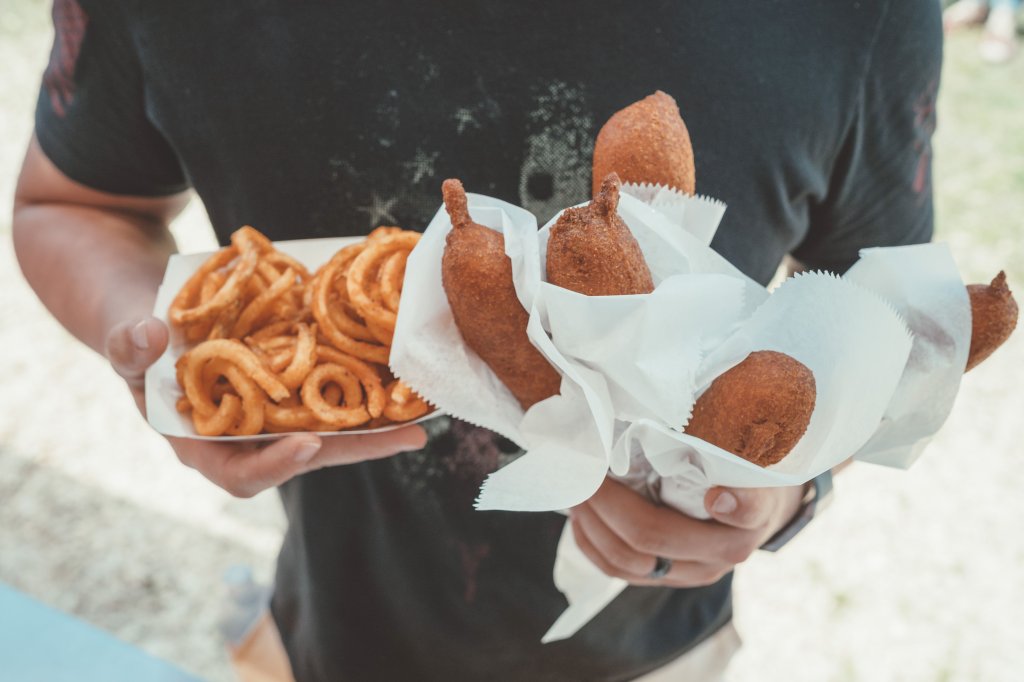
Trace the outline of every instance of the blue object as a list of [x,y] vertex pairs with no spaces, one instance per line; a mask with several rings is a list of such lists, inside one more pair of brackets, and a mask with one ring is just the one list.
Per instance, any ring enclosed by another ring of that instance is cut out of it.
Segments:
[[198,679],[82,621],[44,605],[0,582],[0,680],[16,682],[202,682]]
[[228,598],[228,602],[222,614],[218,624],[222,639],[231,647],[240,646],[268,608],[271,590],[267,587],[259,585],[255,580],[251,567],[244,565],[233,565],[224,572],[223,579]]

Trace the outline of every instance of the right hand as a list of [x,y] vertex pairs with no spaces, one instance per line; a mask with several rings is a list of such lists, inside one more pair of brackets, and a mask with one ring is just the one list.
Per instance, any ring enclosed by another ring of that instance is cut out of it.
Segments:
[[[695,519],[669,507],[658,505],[608,477],[593,497],[569,511],[573,533],[580,549],[597,567],[609,576],[621,578],[635,585],[655,585],[682,588],[710,585],[716,582],[749,557],[796,514],[805,490],[804,486],[734,489],[713,487],[705,494],[705,506],[710,518],[706,520]],[[660,578],[652,578],[651,574],[659,558],[672,560],[669,572]]]
[[[179,460],[234,496],[246,498],[283,483],[300,474],[321,468],[387,457],[402,452],[422,449],[426,444],[426,433],[421,426],[413,425],[401,429],[373,435],[346,435],[322,439],[314,433],[290,435],[274,441],[221,443],[187,438],[166,437]],[[146,415],[145,394],[145,372],[163,353],[168,343],[169,331],[164,322],[152,317],[124,321],[114,327],[107,336],[105,350],[113,369],[126,381],[142,414]]]

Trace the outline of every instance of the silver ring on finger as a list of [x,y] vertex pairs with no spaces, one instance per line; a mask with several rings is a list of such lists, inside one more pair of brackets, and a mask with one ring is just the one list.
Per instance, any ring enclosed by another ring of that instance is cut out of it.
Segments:
[[655,559],[655,565],[651,572],[648,574],[648,578],[655,580],[663,578],[671,571],[673,564],[672,560],[658,555]]

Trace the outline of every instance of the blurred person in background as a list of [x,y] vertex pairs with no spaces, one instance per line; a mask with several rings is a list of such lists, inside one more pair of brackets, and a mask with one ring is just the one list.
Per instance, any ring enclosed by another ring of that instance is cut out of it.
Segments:
[[[642,9],[629,4],[523,2],[436,7],[405,3],[113,3],[55,0],[55,44],[39,95],[36,122],[17,190],[13,230],[19,264],[44,305],[77,337],[110,360],[144,411],[144,371],[166,348],[169,330],[150,313],[173,244],[167,228],[194,190],[206,208],[220,242],[242,224],[252,224],[275,240],[364,234],[384,223],[422,230],[438,207],[442,179],[460,176],[468,189],[521,204],[543,220],[589,196],[593,138],[612,112],[660,88],[678,98],[695,145],[699,190],[730,205],[712,246],[750,276],[766,285],[787,253],[811,268],[845,271],[864,247],[925,242],[932,234],[931,146],[941,59],[941,16],[935,0],[795,3],[783,9],[758,3],[665,3]],[[323,438],[301,433],[261,447],[168,438],[180,461],[241,498],[278,485],[289,523],[279,560],[272,614],[297,680],[458,679],[525,680],[718,679],[737,643],[731,627],[731,570],[759,547],[799,529],[811,487],[709,491],[705,504],[712,520],[698,521],[654,505],[612,481],[570,514],[583,551],[603,570],[634,585],[569,640],[541,646],[540,637],[566,605],[550,576],[564,516],[473,511],[472,504],[484,476],[519,455],[513,443],[461,421],[441,418],[385,434]]]
[[982,37],[978,47],[980,56],[986,61],[995,64],[1007,63],[1015,56],[1019,48],[1019,42],[1017,34],[1017,16],[1021,0],[958,0],[946,8],[943,13],[943,23],[946,31],[953,31],[972,26],[983,26]]

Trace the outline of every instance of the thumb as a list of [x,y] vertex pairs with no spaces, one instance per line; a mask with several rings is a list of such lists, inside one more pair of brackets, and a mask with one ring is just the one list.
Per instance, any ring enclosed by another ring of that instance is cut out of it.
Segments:
[[420,450],[426,446],[428,438],[425,430],[420,425],[410,425],[399,429],[378,434],[372,434],[353,436],[354,442],[350,441],[348,447],[350,451],[356,452],[361,459],[373,459],[385,457],[402,452],[408,452]]
[[756,528],[765,523],[771,510],[759,489],[740,489],[720,487],[713,487],[706,493],[704,501],[706,510],[713,519],[722,523],[735,527],[749,529]]
[[236,447],[229,456],[219,460],[209,459],[197,467],[214,482],[235,496],[247,498],[271,487],[279,485],[309,470],[309,463],[322,447],[322,440],[314,434],[289,435],[256,451]]
[[393,431],[371,434],[358,434],[325,438],[322,451],[313,463],[313,467],[331,466],[387,457],[402,452],[422,450],[427,444],[427,433],[420,425],[411,425]]
[[146,369],[162,355],[167,346],[169,335],[169,331],[163,322],[153,317],[128,320],[118,324],[109,332],[106,343],[106,355],[115,371],[126,381],[134,391],[143,388]]

